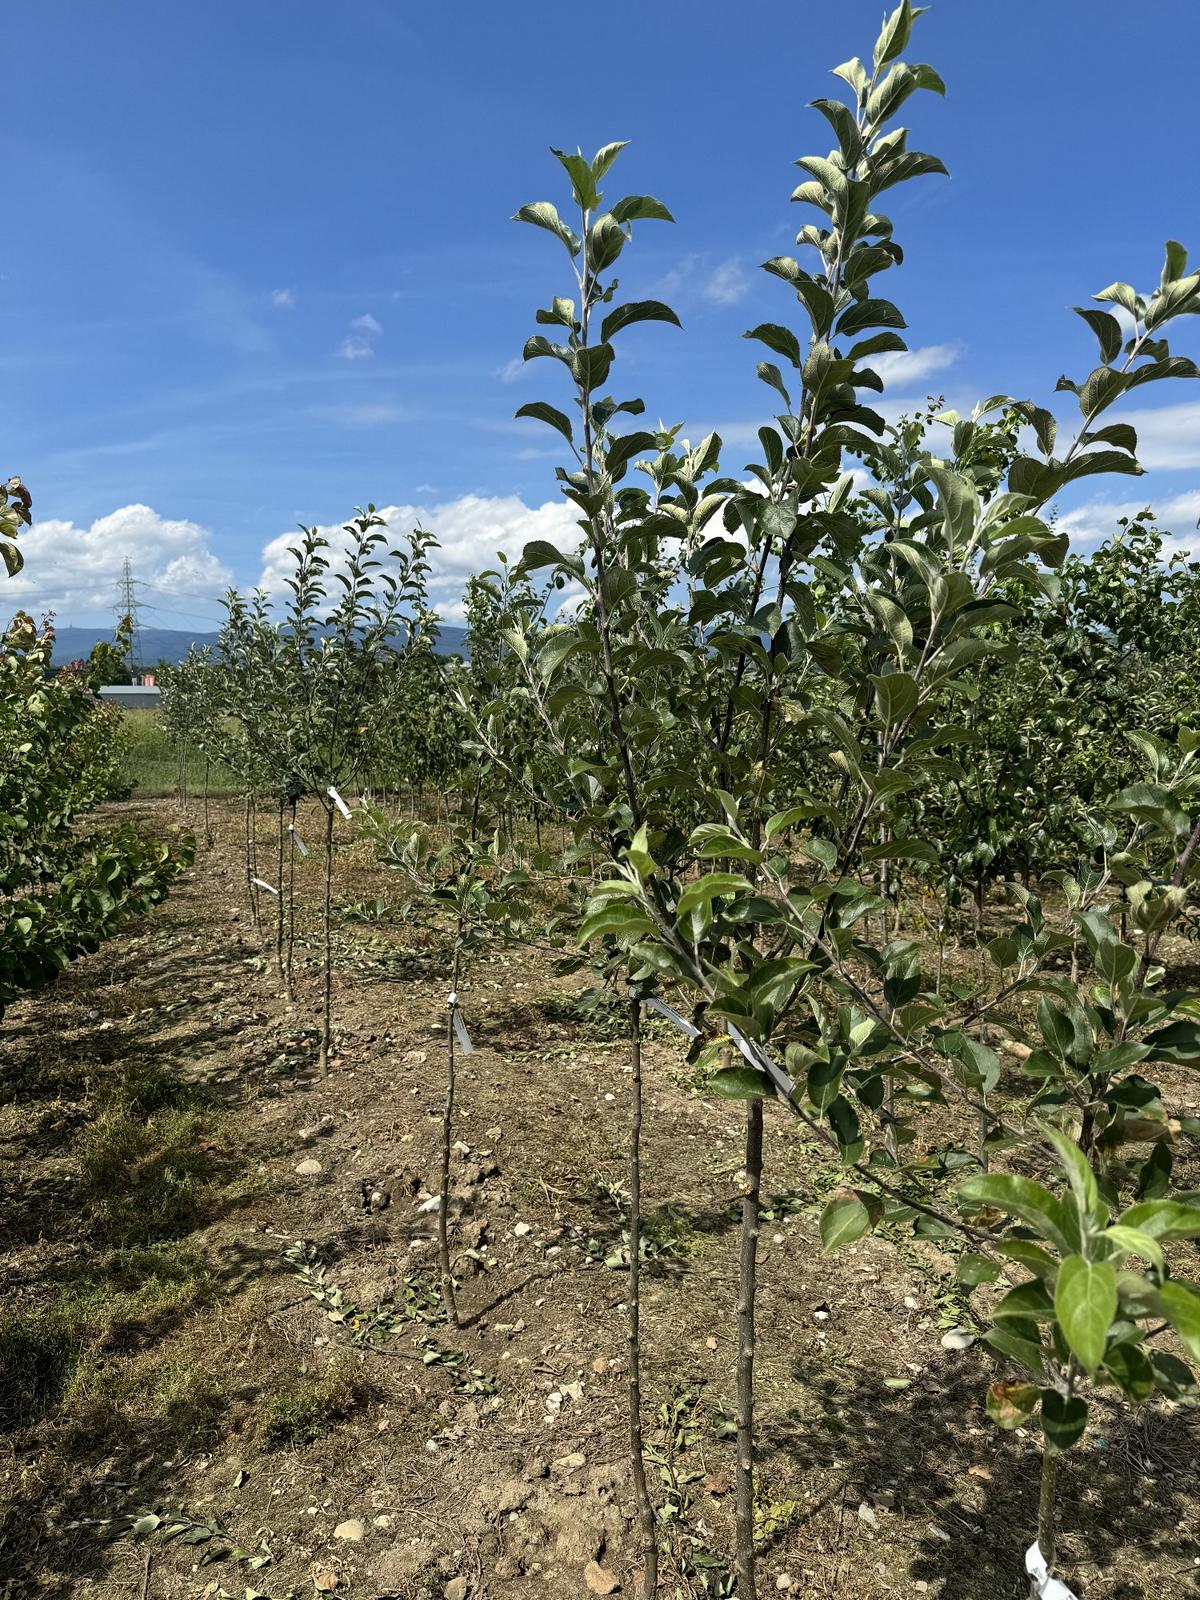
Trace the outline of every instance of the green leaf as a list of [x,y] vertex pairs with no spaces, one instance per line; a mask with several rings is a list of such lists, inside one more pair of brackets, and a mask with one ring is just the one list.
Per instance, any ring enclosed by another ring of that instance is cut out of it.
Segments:
[[573,258],[581,248],[581,240],[566,223],[560,218],[556,208],[551,202],[541,201],[522,206],[515,215],[513,220],[523,221],[550,231],[563,242]]
[[1075,307],[1076,314],[1080,315],[1090,326],[1098,339],[1102,361],[1106,364],[1111,364],[1119,356],[1123,341],[1123,335],[1120,323],[1117,318],[1108,313],[1092,308]]
[[1000,1275],[1000,1266],[995,1262],[977,1253],[968,1251],[959,1256],[955,1275],[960,1283],[972,1287],[995,1281]]
[[744,338],[758,340],[777,353],[786,357],[798,369],[802,364],[801,349],[796,335],[790,330],[780,325],[765,323],[743,334]]
[[1040,1401],[1042,1395],[1035,1385],[1023,1380],[1009,1380],[991,1383],[987,1392],[986,1407],[988,1415],[995,1424],[1004,1430],[1011,1431],[1021,1426],[1033,1413]]
[[1146,1354],[1135,1343],[1121,1342],[1114,1345],[1105,1356],[1103,1374],[1109,1377],[1128,1398],[1138,1403],[1148,1398],[1157,1388],[1155,1372]]
[[1133,1254],[1148,1262],[1161,1272],[1165,1270],[1165,1260],[1160,1246],[1150,1235],[1138,1229],[1128,1227],[1118,1223],[1108,1228],[1101,1237],[1123,1255]]
[[888,300],[867,298],[853,303],[839,318],[836,329],[838,336],[846,336],[871,327],[902,329],[907,326],[905,319],[896,306]]
[[1174,1281],[1167,1281],[1158,1292],[1159,1302],[1163,1312],[1169,1319],[1191,1355],[1200,1359],[1200,1292],[1188,1285]]
[[557,566],[566,564],[567,559],[554,545],[542,540],[535,540],[526,544],[522,552],[521,565],[523,569],[531,571],[547,566]]
[[765,1075],[748,1065],[735,1065],[718,1070],[705,1086],[718,1096],[728,1099],[755,1099],[764,1097],[773,1091]]
[[1012,1174],[989,1173],[978,1175],[967,1180],[960,1189],[960,1197],[970,1204],[1002,1210],[1018,1218],[1037,1233],[1048,1239],[1063,1253],[1069,1253],[1072,1247],[1068,1239],[1061,1204],[1051,1192],[1033,1180]]
[[1066,1172],[1076,1204],[1081,1225],[1102,1223],[1106,1216],[1105,1208],[1100,1204],[1096,1178],[1086,1157],[1075,1142],[1051,1124],[1043,1123],[1041,1129],[1054,1148]]
[[675,220],[666,206],[660,201],[649,195],[636,195],[625,197],[612,206],[610,214],[620,225],[642,220],[660,220],[671,222]]
[[1116,1273],[1110,1264],[1091,1262],[1078,1255],[1068,1255],[1061,1265],[1055,1291],[1055,1309],[1058,1322],[1070,1348],[1089,1373],[1094,1373],[1103,1358],[1109,1330],[1117,1312],[1118,1300]]
[[871,1228],[871,1217],[861,1197],[855,1191],[834,1196],[826,1205],[821,1215],[819,1228],[822,1247],[826,1253],[830,1253],[861,1238]]
[[656,931],[652,920],[640,907],[616,900],[609,900],[585,918],[579,929],[579,944],[585,944],[594,938],[609,935],[627,939],[639,939]]
[[924,7],[913,9],[908,0],[901,0],[901,4],[895,8],[886,19],[874,46],[873,61],[877,72],[902,54],[910,39],[913,21],[928,9]]
[[1147,1200],[1130,1207],[1118,1219],[1120,1227],[1139,1231],[1154,1240],[1176,1239],[1200,1236],[1200,1205],[1170,1200]]
[[591,172],[596,183],[600,182],[608,172],[619,153],[628,146],[629,141],[615,141],[602,146],[597,152],[591,163]]
[[875,687],[875,697],[877,713],[885,728],[890,729],[908,719],[917,708],[919,693],[917,680],[908,672],[896,672],[886,675],[871,674],[871,680]]
[[570,420],[563,412],[544,402],[534,401],[523,405],[513,414],[517,418],[527,417],[542,421],[557,429],[569,443],[573,442],[572,427]]
[[601,339],[607,343],[623,328],[638,322],[654,321],[670,323],[678,327],[682,326],[676,313],[664,303],[654,300],[646,300],[627,303],[614,309],[605,316],[601,326]]
[[705,875],[685,888],[679,899],[676,909],[677,918],[682,919],[696,907],[709,904],[715,898],[727,898],[740,894],[752,892],[752,886],[744,876],[738,874],[714,872]]
[[1042,1415],[1043,1429],[1049,1443],[1059,1452],[1064,1452],[1072,1448],[1082,1436],[1086,1428],[1088,1419],[1088,1405],[1080,1396],[1064,1397],[1055,1390],[1042,1390]]
[[568,153],[552,147],[552,153],[561,163],[571,179],[574,199],[581,209],[590,210],[596,206],[599,198],[591,163],[584,158],[581,153]]

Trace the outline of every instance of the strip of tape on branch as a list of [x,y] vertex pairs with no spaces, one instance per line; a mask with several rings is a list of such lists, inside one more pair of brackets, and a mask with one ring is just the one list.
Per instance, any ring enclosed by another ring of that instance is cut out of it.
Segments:
[[273,895],[278,896],[279,891],[269,883],[256,876],[251,879],[252,884],[260,888]]
[[458,1004],[456,992],[452,991],[448,997],[448,1007],[450,1014],[452,1027],[461,1055],[468,1056],[473,1052],[474,1047]]
[[691,1039],[699,1036],[699,1030],[687,1019],[667,1003],[655,997],[650,997],[642,1001],[644,1005],[651,1010],[663,1016],[677,1028]]
[[293,824],[288,824],[288,830],[292,838],[292,842],[294,847],[302,857],[308,856],[309,850]]
[[343,817],[347,820],[351,820],[351,811],[338,791],[334,786],[330,785],[327,790],[327,794]]

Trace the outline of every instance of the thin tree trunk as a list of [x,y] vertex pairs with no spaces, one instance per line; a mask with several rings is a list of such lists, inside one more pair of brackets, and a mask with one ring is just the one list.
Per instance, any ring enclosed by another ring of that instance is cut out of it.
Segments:
[[285,987],[289,1000],[293,995],[294,910],[295,865],[297,852],[295,842],[296,800],[291,801],[291,849],[289,861],[287,897],[287,935],[285,965]]
[[[1056,1493],[1057,1453],[1044,1437],[1039,1485],[1037,1541],[1048,1568],[1053,1571],[1056,1558]],[[1037,1581],[1031,1578],[1030,1587],[1031,1600],[1037,1600],[1039,1589]]]
[[244,840],[246,883],[253,924],[257,931],[259,924],[259,914],[257,889],[253,881],[254,875],[251,824],[251,800],[248,792],[244,801]]
[[754,1536],[754,1358],[758,1236],[763,1134],[763,1103],[760,1096],[747,1101],[745,1160],[746,1177],[741,1218],[736,1387],[737,1422],[735,1579],[737,1600],[756,1600]]
[[285,910],[283,887],[285,836],[284,803],[281,798],[278,811],[277,868],[276,886],[279,892],[276,898],[276,914],[275,947],[277,973],[282,982],[284,975],[284,956]]
[[210,760],[206,755],[204,767],[203,794],[203,806],[204,830],[206,846],[211,849],[213,840],[210,817]]
[[322,1027],[319,1060],[319,1072],[323,1078],[328,1070],[332,1031],[332,959],[331,955],[332,941],[331,921],[334,809],[331,801],[325,804],[323,921],[322,926]]
[[454,1023],[460,968],[460,952],[456,946],[453,971],[451,996],[447,1009],[447,1066],[446,1089],[442,1126],[440,1189],[438,1213],[438,1241],[443,1303],[453,1326],[458,1327],[460,1322],[449,1250],[449,1219],[450,1173],[456,1076],[455,1037]]
[[642,1066],[640,1020],[640,997],[630,996],[630,1055],[632,1079],[632,1114],[629,1155],[630,1221],[629,1233],[630,1271],[628,1310],[629,1377],[628,1384],[631,1465],[641,1531],[644,1574],[643,1591],[644,1600],[650,1600],[657,1592],[658,1558],[654,1513],[647,1485],[641,1412],[640,1351],[641,1147],[642,1115]]

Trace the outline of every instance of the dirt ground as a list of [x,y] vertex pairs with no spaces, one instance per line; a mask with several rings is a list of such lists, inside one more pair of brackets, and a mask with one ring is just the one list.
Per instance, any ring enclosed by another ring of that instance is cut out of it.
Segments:
[[[614,1017],[579,1010],[580,978],[556,979],[544,954],[507,949],[477,962],[460,994],[476,1051],[461,1064],[452,1218],[464,1327],[439,1319],[434,1213],[444,1066],[446,947],[436,927],[386,918],[404,894],[356,845],[340,846],[335,903],[367,902],[367,919],[339,924],[335,1056],[326,1080],[316,1077],[316,946],[299,947],[299,1003],[288,1004],[248,917],[234,811],[218,811],[218,837],[159,910],[0,1023],[0,1232],[5,1290],[0,1305],[0,1593],[5,1599],[203,1596],[526,1597],[538,1600],[635,1591],[637,1558],[628,1467],[622,1211],[630,1076]],[[874,1236],[830,1259],[819,1252],[816,1214],[839,1177],[782,1114],[769,1114],[759,1324],[761,1593],[863,1600],[918,1594],[977,1600],[1024,1596],[1023,1556],[1036,1516],[1036,1437],[999,1434],[983,1413],[985,1385],[999,1371],[985,1347],[943,1348],[944,1331],[973,1325],[951,1258],[932,1244]],[[729,1594],[733,1458],[731,1430],[741,1107],[698,1094],[676,1037],[664,1023],[649,1032],[644,1180],[650,1218],[643,1340],[645,1413],[666,1520],[663,1595]],[[1132,1416],[1111,1406],[1062,1470],[1062,1561],[1082,1600],[1140,1600],[1200,1593],[1195,1414],[1162,1406]],[[167,802],[123,808],[161,833],[182,825]],[[299,872],[310,929],[319,887],[315,853]]]

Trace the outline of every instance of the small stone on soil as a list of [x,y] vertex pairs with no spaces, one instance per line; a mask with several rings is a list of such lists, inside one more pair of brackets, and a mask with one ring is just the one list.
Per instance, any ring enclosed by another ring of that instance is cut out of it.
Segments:
[[360,1542],[366,1537],[366,1526],[361,1519],[349,1519],[337,1525],[334,1530],[334,1538],[352,1542]]
[[976,1341],[976,1336],[968,1330],[963,1328],[954,1328],[949,1330],[942,1336],[941,1343],[946,1350],[960,1352],[969,1349]]
[[314,1178],[320,1176],[323,1171],[322,1163],[312,1158],[307,1158],[299,1163],[294,1170],[298,1176]]
[[620,1589],[620,1580],[615,1574],[602,1566],[596,1560],[587,1562],[584,1572],[585,1581],[591,1593],[602,1596],[610,1595]]

